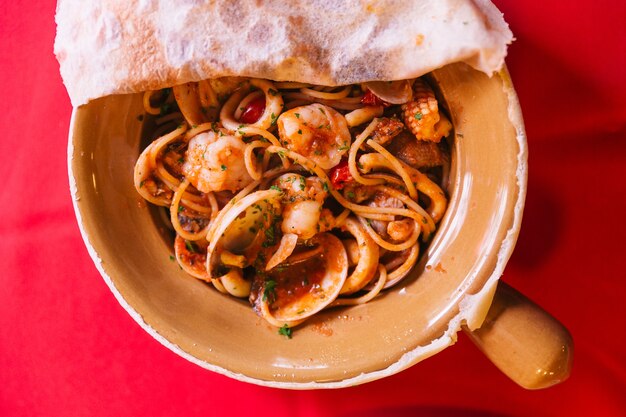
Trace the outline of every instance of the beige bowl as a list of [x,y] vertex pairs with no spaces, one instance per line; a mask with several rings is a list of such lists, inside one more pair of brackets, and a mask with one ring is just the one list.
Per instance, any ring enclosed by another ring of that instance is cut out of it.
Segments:
[[[526,188],[526,142],[518,101],[505,70],[491,78],[460,63],[435,71],[432,75],[449,109],[455,128],[449,191],[451,197],[449,208],[428,250],[413,276],[371,302],[360,306],[327,310],[296,331],[292,340],[278,335],[275,329],[256,316],[248,304],[219,293],[206,284],[185,274],[172,259],[172,242],[152,208],[147,205],[133,188],[133,167],[140,152],[142,101],[140,95],[109,96],[74,110],[68,150],[71,190],[82,235],[94,262],[119,302],[144,329],[174,352],[203,367],[243,381],[285,388],[331,388],[358,384],[396,373],[452,345],[462,324],[473,330],[482,325],[496,292],[497,282],[513,249],[519,231]],[[566,331],[530,303],[515,301],[528,309],[516,311],[503,295],[497,311],[490,314],[487,328],[471,334],[491,359],[520,384],[532,388],[550,385],[568,376],[571,345]],[[530,351],[534,362],[527,366],[530,358],[499,354],[516,338],[502,337],[498,331],[517,334],[516,347]],[[537,378],[537,369],[553,376]],[[528,314],[539,315],[528,322]]]

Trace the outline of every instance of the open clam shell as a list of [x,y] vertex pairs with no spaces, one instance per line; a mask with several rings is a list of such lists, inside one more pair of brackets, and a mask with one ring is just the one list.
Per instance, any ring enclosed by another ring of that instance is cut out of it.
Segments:
[[348,269],[348,260],[346,251],[341,241],[333,235],[328,233],[321,233],[309,242],[320,250],[313,251],[314,255],[308,258],[291,264],[285,263],[261,277],[257,275],[256,279],[258,283],[255,298],[255,308],[271,323],[277,325],[285,324],[294,325],[311,316],[326,307],[336,299],[347,277]]
[[[274,190],[261,190],[246,196],[237,201],[221,216],[216,220],[207,235],[209,242],[207,250],[207,274],[210,279],[216,279],[228,272],[229,268],[225,266],[223,260],[226,254],[245,257],[248,261],[256,259],[258,251],[270,240],[274,241],[273,234],[273,223],[280,210],[280,191]],[[249,263],[237,267],[248,267]]]
[[412,86],[410,80],[400,80],[396,81],[376,81],[364,83],[365,86],[374,94],[379,98],[384,101],[391,104],[404,104],[412,99]]

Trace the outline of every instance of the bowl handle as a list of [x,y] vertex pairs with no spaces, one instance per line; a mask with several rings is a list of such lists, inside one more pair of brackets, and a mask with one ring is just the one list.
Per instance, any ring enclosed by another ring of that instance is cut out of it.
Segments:
[[472,331],[464,327],[465,332],[476,345],[502,372],[519,385],[527,389],[539,389],[546,388],[564,381],[570,374],[573,355],[573,342],[570,333],[562,324],[540,307],[508,285],[503,282],[499,282],[493,301],[485,320],[480,328]]

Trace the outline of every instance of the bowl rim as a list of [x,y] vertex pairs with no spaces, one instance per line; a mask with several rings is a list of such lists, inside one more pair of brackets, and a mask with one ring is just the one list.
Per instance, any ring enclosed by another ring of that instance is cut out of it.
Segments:
[[434,339],[428,344],[419,346],[405,353],[395,362],[385,368],[360,374],[349,378],[329,381],[294,382],[276,381],[257,378],[233,371],[197,358],[166,338],[144,320],[140,313],[135,310],[121,294],[111,277],[106,271],[98,252],[92,244],[83,222],[83,215],[79,207],[78,187],[72,164],[75,153],[74,141],[77,115],[82,106],[73,108],[70,121],[67,152],[68,174],[72,203],[81,235],[92,261],[112,293],[123,308],[145,331],[163,345],[178,355],[203,368],[240,381],[268,387],[294,389],[340,388],[357,385],[386,377],[399,372],[441,351],[455,342],[463,324],[471,330],[479,328],[483,321],[491,304],[497,284],[512,253],[520,230],[527,187],[528,154],[526,136],[519,100],[507,69],[506,65],[492,76],[502,79],[502,88],[508,100],[508,118],[514,128],[518,146],[516,175],[517,191],[513,208],[513,221],[498,249],[495,268],[477,293],[464,295],[459,304],[459,311],[449,322],[448,327],[440,337]]

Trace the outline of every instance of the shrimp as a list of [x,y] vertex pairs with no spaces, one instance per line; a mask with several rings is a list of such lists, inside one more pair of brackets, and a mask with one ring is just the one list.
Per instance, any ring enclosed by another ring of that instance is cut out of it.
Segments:
[[335,110],[322,104],[315,103],[308,105],[294,108],[281,114],[277,121],[280,139],[283,146],[312,160],[322,168],[328,170],[339,164],[342,157],[350,149],[351,137],[346,120],[343,116]]
[[284,234],[296,234],[299,238],[304,240],[309,239],[321,231],[329,230],[332,226],[332,215],[327,209],[323,209],[322,206],[328,194],[324,188],[321,180],[315,176],[306,178],[297,174],[290,173],[279,176],[273,184],[283,191],[283,211],[282,215],[283,219],[281,229]]
[[246,169],[244,158],[245,143],[241,139],[234,136],[219,136],[214,131],[199,134],[190,140],[186,155],[186,160],[182,167],[183,172],[190,182],[200,191],[206,193],[213,191],[237,191],[254,181]]

